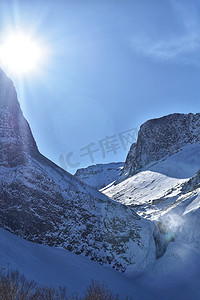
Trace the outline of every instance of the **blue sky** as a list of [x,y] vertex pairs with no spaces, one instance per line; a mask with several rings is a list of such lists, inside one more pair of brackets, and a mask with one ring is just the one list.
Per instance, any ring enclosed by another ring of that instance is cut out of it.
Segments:
[[[125,132],[138,127],[148,119],[157,117],[176,112],[199,112],[200,88],[200,3],[196,0],[134,0],[130,1],[116,0],[105,0],[31,1],[8,1],[0,1],[0,32],[2,37],[9,28],[18,29],[29,32],[49,50],[48,59],[44,60],[37,72],[21,77],[10,74],[17,89],[18,97],[25,115],[30,124],[39,148],[42,153],[58,164],[62,163],[73,174],[76,166],[84,167],[92,163],[90,155],[80,156],[86,154],[86,147],[91,147],[94,163],[105,163],[113,161],[123,161],[127,154],[130,144],[123,147],[120,137]],[[76,164],[70,166],[69,162]]]

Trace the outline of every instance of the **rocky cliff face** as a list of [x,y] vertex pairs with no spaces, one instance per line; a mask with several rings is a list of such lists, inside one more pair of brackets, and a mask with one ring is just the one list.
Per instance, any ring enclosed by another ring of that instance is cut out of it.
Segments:
[[14,167],[18,165],[22,165],[26,164],[27,160],[27,155],[37,156],[39,153],[34,139],[31,132],[29,125],[23,116],[17,97],[15,89],[11,80],[0,70],[0,133],[0,162],[1,166]]
[[194,143],[200,141],[200,114],[181,114],[175,113],[161,118],[155,119],[150,120],[144,123],[140,128],[138,135],[137,143],[133,144],[131,147],[125,162],[125,165],[122,173],[125,177],[135,174],[139,170],[150,163],[156,161],[174,153],[178,150],[183,146],[189,143]]
[[39,153],[29,126],[22,113],[13,84],[1,70],[0,72],[0,198],[0,226],[20,236],[29,240],[54,246],[59,246],[78,254],[82,254],[101,264],[107,264],[118,270],[125,271],[127,267],[142,269],[155,259],[155,247],[153,239],[154,224],[139,217],[132,209],[113,201],[65,171]]
[[198,170],[196,174],[189,179],[183,186],[182,188],[182,192],[185,193],[190,192],[199,188],[200,188],[200,170]]

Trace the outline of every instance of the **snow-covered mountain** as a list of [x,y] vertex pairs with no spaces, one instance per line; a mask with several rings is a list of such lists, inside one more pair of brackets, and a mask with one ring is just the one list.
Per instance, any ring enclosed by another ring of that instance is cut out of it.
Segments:
[[0,226],[28,240],[49,245],[62,247],[75,253],[87,256],[92,260],[124,272],[127,268],[138,269],[144,269],[155,260],[155,245],[153,237],[154,225],[150,222],[138,216],[133,209],[110,199],[104,195],[65,171],[43,156],[38,150],[29,126],[22,113],[13,84],[1,70],[0,73],[0,193]]
[[142,168],[152,162],[155,162],[165,157],[174,153],[178,150],[185,145],[189,143],[194,143],[200,141],[200,113],[194,114],[181,114],[175,113],[161,118],[149,120],[142,125],[139,130],[137,142],[132,145],[125,162],[123,173],[126,177],[134,174]]
[[[160,152],[151,155],[148,148],[149,136],[143,137],[143,144],[146,145],[137,156],[132,155],[132,159],[129,162],[128,178],[114,185],[106,187],[101,191],[114,200],[134,208],[139,215],[154,221],[156,228],[154,235],[155,239],[157,260],[156,265],[152,270],[157,273],[164,273],[168,271],[175,271],[181,266],[185,268],[192,262],[192,257],[200,253],[200,187],[200,144],[197,134],[200,129],[199,120],[199,114],[194,115],[190,114],[185,116],[175,114],[176,118],[175,124],[180,123],[177,118],[188,120],[193,122],[193,126],[189,128],[193,138],[187,140],[188,132],[188,126],[179,127],[180,136],[176,138],[178,141],[176,147],[166,142],[166,150],[163,143],[158,142],[157,146],[157,137],[162,135],[155,130],[155,140],[152,132],[152,139],[149,147],[157,147]],[[158,121],[159,127],[165,132],[166,119],[162,118]],[[144,165],[137,163],[145,157],[146,161]],[[138,171],[131,176],[131,170]],[[172,122],[170,128],[175,128]],[[183,136],[183,142],[179,137]],[[141,143],[140,137],[137,143]],[[137,148],[137,144],[131,147]],[[174,118],[170,115],[170,120]],[[134,166],[138,166],[138,169]]]
[[119,177],[121,173],[124,163],[121,162],[117,163],[99,164],[88,166],[90,167],[78,169],[75,174],[76,178],[77,177],[91,186],[99,190],[100,189],[104,187],[117,180]]

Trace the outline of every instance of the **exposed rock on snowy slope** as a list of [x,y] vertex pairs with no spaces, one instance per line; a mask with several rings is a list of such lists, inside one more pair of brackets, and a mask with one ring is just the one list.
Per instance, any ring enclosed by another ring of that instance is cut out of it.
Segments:
[[125,162],[123,173],[125,177],[135,174],[139,170],[150,163],[155,162],[165,157],[174,153],[178,150],[185,145],[189,143],[194,143],[200,141],[200,114],[181,114],[175,113],[161,118],[149,120],[142,125],[139,130],[137,142],[132,145]]
[[77,170],[75,174],[76,178],[77,177],[91,186],[99,190],[100,189],[108,185],[114,181],[118,179],[121,173],[124,163],[120,162],[119,163],[115,163],[101,164],[93,165],[86,168],[82,168]]
[[135,269],[142,269],[155,259],[155,247],[153,237],[154,225],[148,221],[141,218],[129,207],[115,202],[68,173],[40,154],[38,150],[29,126],[21,111],[13,84],[1,70],[0,72],[0,192],[0,226],[20,236],[32,241],[65,248],[77,254],[82,254],[99,263],[111,265],[115,269],[123,271],[128,267]]
[[[29,280],[34,280],[38,283],[43,285],[59,287],[60,286],[66,286],[67,290],[67,295],[71,296],[71,293],[77,293],[78,295],[82,295],[84,291],[90,284],[92,279],[94,280],[106,283],[113,292],[119,294],[120,299],[126,299],[127,296],[131,297],[134,293],[135,296],[137,290],[133,282],[121,273],[100,265],[89,260],[88,258],[81,255],[76,255],[64,249],[45,246],[30,242],[14,235],[7,231],[0,228],[0,270],[17,270]],[[142,291],[138,294],[141,295]]]

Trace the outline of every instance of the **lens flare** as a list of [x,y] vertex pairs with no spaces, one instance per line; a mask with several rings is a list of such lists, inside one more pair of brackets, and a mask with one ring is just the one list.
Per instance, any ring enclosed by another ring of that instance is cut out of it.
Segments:
[[41,58],[41,51],[39,47],[36,42],[33,41],[29,36],[22,34],[14,34],[10,36],[0,45],[0,58],[1,64],[4,68],[16,73],[26,73],[33,70],[37,65],[39,61]]

